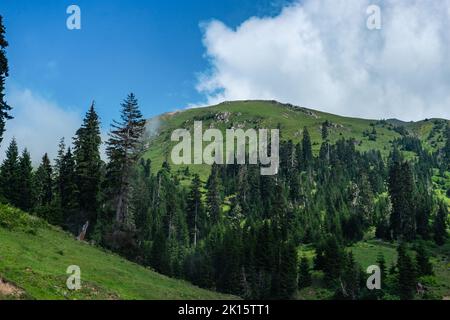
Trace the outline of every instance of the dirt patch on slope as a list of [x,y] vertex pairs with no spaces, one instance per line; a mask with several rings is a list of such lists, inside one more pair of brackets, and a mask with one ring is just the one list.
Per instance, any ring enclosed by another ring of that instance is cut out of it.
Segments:
[[5,281],[1,278],[0,279],[0,296],[4,296],[8,297],[19,298],[24,294],[24,291],[16,286],[10,283]]

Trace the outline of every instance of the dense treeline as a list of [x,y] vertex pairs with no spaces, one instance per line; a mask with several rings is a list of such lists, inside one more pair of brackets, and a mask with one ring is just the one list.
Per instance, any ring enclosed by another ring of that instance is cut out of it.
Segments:
[[[443,174],[450,169],[450,127],[445,128],[446,145],[434,153],[424,150],[420,140],[402,130],[402,138],[394,140],[389,158],[384,159],[379,151],[360,152],[356,150],[357,141],[341,139],[332,145],[329,138],[329,121],[322,124],[322,143],[318,154],[314,155],[309,131],[305,127],[300,142],[282,141],[280,148],[280,167],[277,176],[261,176],[258,165],[213,165],[207,181],[189,172],[189,168],[173,170],[167,161],[159,168],[152,168],[151,161],[142,157],[145,124],[136,97],[131,93],[121,105],[121,120],[113,123],[107,144],[107,162],[101,160],[100,120],[93,103],[87,112],[80,128],[75,132],[72,143],[60,142],[57,158],[53,161],[45,154],[36,170],[32,166],[29,152],[25,149],[20,153],[16,141],[12,139],[0,170],[0,194],[1,200],[38,216],[76,235],[87,228],[87,239],[164,274],[187,279],[200,286],[253,299],[292,299],[297,289],[311,286],[313,270],[323,273],[324,285],[335,293],[335,297],[343,299],[382,298],[413,298],[419,278],[433,273],[424,241],[434,241],[438,246],[446,243],[448,207],[435,196],[432,185],[433,169]],[[388,269],[382,255],[378,259],[384,285],[382,291],[372,292],[365,287],[366,274],[347,247],[368,235],[373,233],[377,238],[398,243],[398,261]],[[0,143],[10,108],[4,100],[4,79],[9,74],[3,48],[7,47],[0,18]],[[313,261],[298,252],[299,245],[311,245],[316,253]],[[375,141],[377,133],[374,126],[366,133]],[[404,158],[407,152],[414,152],[414,157]]]

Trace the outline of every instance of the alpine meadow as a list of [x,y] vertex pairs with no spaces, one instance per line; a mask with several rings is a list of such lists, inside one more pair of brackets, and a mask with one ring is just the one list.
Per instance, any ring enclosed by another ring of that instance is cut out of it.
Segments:
[[[192,104],[189,96],[182,108],[149,109],[147,90],[164,98],[171,96],[154,88],[126,93],[105,112],[105,96],[132,89],[129,81],[120,79],[122,88],[111,87],[95,96],[83,96],[84,101],[96,101],[83,106],[81,117],[70,136],[59,136],[59,129],[50,133],[57,142],[48,150],[38,150],[32,139],[25,139],[16,124],[25,119],[14,96],[18,80],[41,69],[21,70],[19,31],[4,27],[9,17],[0,7],[0,144],[5,150],[0,168],[0,300],[407,300],[450,300],[450,121],[445,114],[416,121],[393,118],[350,117],[351,112],[331,113],[326,109],[281,99],[275,92],[263,88],[259,97],[249,90],[248,98],[229,99],[230,87],[215,88],[216,83],[252,68],[252,61],[240,69],[225,56],[233,46],[223,48],[232,37],[247,36],[259,23],[256,18],[233,30],[201,26],[210,59],[215,61],[208,83],[218,100],[208,96],[205,104]],[[79,0],[83,20],[79,21],[76,8],[71,11],[65,32],[80,37],[98,27],[88,19],[97,12]],[[125,59],[122,51],[105,59],[119,78],[126,72],[117,63],[130,63],[130,72],[141,73],[132,60],[159,59],[155,56],[142,56],[131,47]],[[74,94],[59,90],[71,98],[87,92],[94,95],[104,79],[93,72],[82,76],[96,80],[65,82],[81,92]],[[33,91],[51,81],[65,85],[55,72],[30,85]],[[244,91],[252,87],[249,78],[235,83]],[[147,77],[171,78],[169,74],[154,74],[146,69]],[[308,14],[310,0],[304,2],[304,15]],[[246,46],[240,37],[232,43]],[[80,50],[80,60],[90,55]],[[114,12],[105,9],[105,19]],[[214,47],[212,35],[220,38]],[[65,128],[71,123],[59,118]],[[277,73],[271,81],[282,81]],[[178,96],[184,96],[184,83]],[[120,37],[129,37],[124,29]]]

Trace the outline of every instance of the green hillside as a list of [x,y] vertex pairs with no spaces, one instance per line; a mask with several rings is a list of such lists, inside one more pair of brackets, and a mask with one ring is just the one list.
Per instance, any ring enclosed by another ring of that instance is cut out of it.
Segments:
[[[159,169],[165,159],[170,159],[171,148],[176,144],[169,140],[174,129],[184,128],[192,131],[194,121],[203,121],[203,130],[212,127],[224,130],[230,128],[240,128],[244,129],[255,128],[281,128],[281,139],[296,142],[300,141],[303,128],[307,127],[312,139],[314,152],[318,152],[322,141],[321,136],[322,125],[325,121],[329,121],[329,136],[332,143],[342,138],[355,138],[358,150],[365,151],[373,149],[380,150],[384,156],[388,155],[393,140],[401,137],[400,130],[406,129],[409,133],[421,139],[425,148],[434,149],[443,145],[443,131],[447,120],[437,119],[429,119],[418,122],[403,122],[395,119],[385,120],[374,120],[345,117],[272,101],[237,101],[233,102],[225,102],[218,105],[204,108],[189,109],[177,112],[167,113],[149,121],[153,132],[145,157],[151,159],[155,170]],[[190,165],[192,171],[200,173],[203,178],[209,173],[209,167],[205,165]],[[375,136],[370,136],[374,128],[376,132]]]
[[[0,204],[0,299],[126,299],[233,299],[233,297],[198,288],[185,281],[177,280],[164,276],[126,260],[118,256],[88,244],[75,241],[72,236],[16,209]],[[66,270],[69,265],[78,265],[81,270],[82,289],[78,291],[71,291],[66,288],[67,277]]]

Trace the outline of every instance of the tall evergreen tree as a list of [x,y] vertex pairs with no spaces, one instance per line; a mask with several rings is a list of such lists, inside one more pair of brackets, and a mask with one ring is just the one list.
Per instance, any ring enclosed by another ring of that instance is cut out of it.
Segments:
[[421,243],[415,248],[416,254],[416,255],[417,276],[421,276],[432,275],[433,273],[433,268],[431,263],[429,259],[429,256],[423,244]]
[[311,164],[313,158],[311,140],[310,135],[308,130],[305,126],[303,131],[302,146],[302,168],[304,169],[308,168]]
[[397,249],[398,254],[397,267],[398,272],[397,281],[399,295],[402,300],[408,300],[413,299],[416,285],[416,271],[411,257],[407,252],[406,245],[402,242]]
[[300,260],[298,283],[299,290],[300,289],[310,286],[312,282],[311,276],[311,272],[309,263],[308,259],[304,256],[302,256]]
[[79,230],[76,224],[76,217],[78,205],[77,199],[78,195],[78,192],[76,184],[75,160],[69,147],[67,151],[62,158],[59,169],[58,182],[57,181],[60,204],[60,209],[62,212],[63,225],[71,231],[75,233]]
[[196,173],[192,181],[191,190],[188,197],[186,215],[187,213],[187,222],[189,230],[191,241],[195,247],[199,239],[199,227],[202,225],[204,217],[203,218],[204,210],[202,200],[202,195],[200,190],[201,186],[200,176]]
[[291,299],[293,296],[297,288],[297,249],[292,241],[290,241],[281,244],[280,256],[279,277],[279,291],[278,298],[283,299]]
[[394,149],[389,172],[389,190],[392,203],[391,226],[394,238],[402,238],[410,240],[415,238],[416,224],[416,214],[414,206],[414,184],[412,172],[410,164],[401,160],[398,155],[398,150]]
[[37,215],[45,219],[50,223],[54,225],[60,225],[62,221],[62,217],[61,212],[57,207],[54,202],[54,187],[53,172],[51,164],[47,154],[44,154],[41,163],[38,168],[34,177],[34,183],[35,199],[36,201],[34,210]]
[[207,207],[209,216],[213,223],[218,223],[221,218],[221,205],[222,203],[220,191],[220,179],[217,165],[213,163],[210,176],[208,180],[207,187],[208,188],[207,195]]
[[19,208],[25,211],[29,211],[32,209],[34,201],[33,196],[33,169],[30,155],[27,149],[24,149],[21,156],[19,160],[19,175],[18,188],[20,191],[19,197],[17,205]]
[[447,207],[444,203],[440,203],[438,210],[435,217],[433,226],[434,236],[434,241],[440,246],[441,246],[446,243],[447,235],[447,222],[448,212]]
[[1,166],[0,171],[0,181],[1,193],[6,200],[13,205],[17,205],[19,201],[20,194],[19,183],[20,176],[19,175],[20,172],[18,147],[15,139],[13,138],[6,152],[6,157]]
[[3,18],[0,14],[0,144],[1,144],[5,130],[6,121],[12,119],[12,117],[9,112],[13,109],[8,105],[5,99],[5,83],[6,79],[9,75],[8,61],[7,61],[5,49],[8,47],[8,43],[5,38],[5,34],[6,30],[3,24]]
[[78,229],[89,220],[90,226],[94,226],[96,222],[99,209],[99,198],[101,178],[101,169],[102,165],[99,148],[101,144],[100,129],[100,124],[99,119],[94,107],[93,102],[83,121],[82,125],[77,131],[74,140],[74,151],[76,184],[78,192],[78,210],[76,219],[74,219]]
[[445,134],[446,142],[444,148],[444,157],[445,163],[444,167],[448,170],[450,170],[450,124],[447,124],[447,126],[445,130]]
[[121,122],[114,121],[107,145],[107,153],[110,162],[107,167],[107,174],[113,194],[115,206],[115,220],[119,223],[129,223],[130,181],[133,167],[139,157],[141,150],[141,139],[144,133],[146,121],[144,120],[140,111],[136,97],[131,93],[121,105]]

